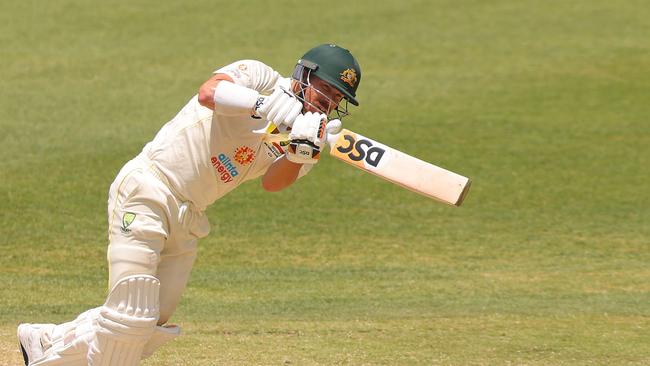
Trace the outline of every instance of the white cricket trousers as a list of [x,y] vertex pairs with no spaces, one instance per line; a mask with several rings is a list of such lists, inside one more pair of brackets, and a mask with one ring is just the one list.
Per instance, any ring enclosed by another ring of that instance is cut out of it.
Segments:
[[[108,205],[108,225],[109,243],[107,256],[109,271],[109,290],[127,276],[148,275],[156,277],[160,283],[159,292],[160,315],[158,325],[165,324],[174,312],[185,288],[197,253],[197,240],[209,234],[209,224],[206,216],[177,194],[144,153],[125,164],[110,187]],[[54,326],[49,333],[40,337],[46,351],[45,356],[34,364],[41,366],[76,366],[87,365],[85,356],[91,357],[88,349],[93,348],[93,354],[112,353],[111,349],[102,349],[103,345],[94,343],[94,337],[98,329],[98,321],[101,307],[85,311],[73,321]],[[152,353],[163,343],[174,336],[159,327],[144,348],[142,357],[146,357]]]
[[166,323],[176,309],[189,277],[197,253],[197,240],[208,235],[210,228],[206,215],[196,210],[175,191],[143,152],[123,167],[110,187],[108,203],[108,229],[109,243],[107,256],[109,271],[109,290],[118,281],[126,276],[142,274],[156,276],[160,282],[160,314],[159,325]]

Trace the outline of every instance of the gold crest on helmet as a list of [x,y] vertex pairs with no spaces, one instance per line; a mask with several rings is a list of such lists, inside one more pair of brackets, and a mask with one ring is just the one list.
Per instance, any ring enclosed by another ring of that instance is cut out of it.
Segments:
[[352,87],[354,87],[357,81],[357,76],[355,70],[351,69],[347,69],[340,73],[340,79]]

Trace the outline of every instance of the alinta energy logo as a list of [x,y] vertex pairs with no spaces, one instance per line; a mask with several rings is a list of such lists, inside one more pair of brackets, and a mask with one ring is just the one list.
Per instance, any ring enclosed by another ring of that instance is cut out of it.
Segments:
[[242,165],[247,165],[254,161],[255,157],[255,153],[253,149],[247,146],[241,146],[235,150],[234,159],[236,162]]
[[211,162],[216,171],[219,178],[222,182],[227,183],[231,182],[239,173],[236,167],[230,159],[229,157],[222,153],[217,156],[219,157],[211,156]]

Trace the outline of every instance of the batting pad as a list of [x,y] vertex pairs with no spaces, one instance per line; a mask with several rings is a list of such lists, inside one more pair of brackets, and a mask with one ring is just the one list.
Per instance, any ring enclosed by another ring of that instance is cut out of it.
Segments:
[[105,303],[100,309],[95,335],[89,347],[88,358],[88,365],[97,366],[137,366],[140,361],[144,347],[154,332],[159,316],[159,295],[160,283],[155,277],[148,275],[134,275],[125,277],[117,282],[111,291]]

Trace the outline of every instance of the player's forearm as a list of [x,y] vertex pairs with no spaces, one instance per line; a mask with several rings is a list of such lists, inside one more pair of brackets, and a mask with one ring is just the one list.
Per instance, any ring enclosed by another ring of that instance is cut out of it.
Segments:
[[262,185],[265,190],[271,192],[277,192],[289,186],[295,182],[298,177],[302,164],[297,164],[290,161],[284,156],[271,165],[265,174],[262,178]]
[[201,86],[198,93],[198,102],[205,107],[209,108],[219,114],[228,115],[251,114],[255,106],[259,96],[257,91],[241,86],[235,84],[232,78],[228,75],[219,73],[214,75]]

